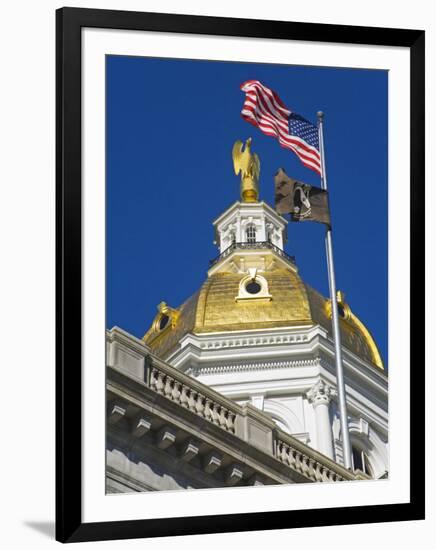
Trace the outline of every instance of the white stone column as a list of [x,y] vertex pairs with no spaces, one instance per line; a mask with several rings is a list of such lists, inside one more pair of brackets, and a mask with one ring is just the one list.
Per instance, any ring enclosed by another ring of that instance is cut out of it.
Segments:
[[267,241],[267,237],[266,220],[264,213],[261,217],[259,227],[258,225],[259,236],[258,241],[263,242]]
[[332,395],[332,388],[320,379],[308,392],[307,396],[309,400],[313,405],[315,411],[317,436],[317,450],[332,459],[334,459],[333,445],[332,440],[332,432],[330,420],[329,409],[330,400]]
[[241,221],[241,217],[242,216],[238,215],[236,221],[236,241],[239,243],[243,242],[242,233]]

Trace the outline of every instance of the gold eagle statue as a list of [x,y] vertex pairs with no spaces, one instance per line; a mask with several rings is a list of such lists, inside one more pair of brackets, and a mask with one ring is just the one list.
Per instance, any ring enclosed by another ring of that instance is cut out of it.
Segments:
[[259,197],[259,187],[258,183],[260,174],[260,162],[257,154],[251,152],[251,145],[252,139],[250,136],[245,143],[245,149],[243,142],[239,140],[234,143],[232,153],[235,174],[237,175],[241,172],[241,198],[243,202],[257,202]]

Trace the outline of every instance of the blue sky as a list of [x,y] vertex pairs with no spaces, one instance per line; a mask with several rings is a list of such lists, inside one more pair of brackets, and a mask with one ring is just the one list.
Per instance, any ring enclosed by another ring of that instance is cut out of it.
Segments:
[[[383,71],[243,63],[161,59],[137,57],[107,56],[107,327],[118,326],[139,337],[147,330],[157,311],[156,306],[162,299],[175,308],[197,290],[206,278],[209,261],[219,254],[214,241],[212,221],[239,198],[239,178],[234,175],[231,156],[233,141],[253,138],[252,148],[261,159],[260,198],[273,205],[273,176],[280,166],[291,176],[319,187],[319,178],[316,173],[304,167],[293,153],[280,147],[277,141],[246,122],[239,116],[244,97],[239,87],[244,80],[257,79],[277,92],[287,107],[315,122],[318,109],[325,112],[325,146],[331,210],[337,287],[344,291],[352,309],[371,331],[387,362],[387,109],[388,73]],[[324,225],[307,222],[289,224],[286,252],[296,256],[300,274],[305,281],[328,297],[328,285],[324,241]]]

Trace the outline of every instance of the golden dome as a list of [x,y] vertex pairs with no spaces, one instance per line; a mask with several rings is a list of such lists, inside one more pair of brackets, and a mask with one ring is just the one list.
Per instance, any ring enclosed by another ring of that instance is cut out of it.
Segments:
[[[220,272],[210,275],[197,292],[178,308],[173,309],[161,303],[159,312],[143,339],[156,354],[164,358],[175,348],[182,337],[189,333],[196,334],[284,327],[320,325],[331,334],[331,313],[330,301],[302,281],[296,270],[280,268],[258,274],[268,285],[269,299],[237,299],[240,289],[240,283],[247,275],[243,273]],[[383,370],[383,364],[375,342],[367,329],[351,311],[348,305],[344,303],[342,308],[345,312],[341,320],[342,345],[360,357]]]

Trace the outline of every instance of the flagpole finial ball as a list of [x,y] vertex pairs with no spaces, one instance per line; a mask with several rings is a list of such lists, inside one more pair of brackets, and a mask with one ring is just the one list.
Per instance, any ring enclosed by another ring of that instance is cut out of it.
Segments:
[[324,117],[324,112],[322,111],[318,111],[317,114],[318,119],[322,120]]

